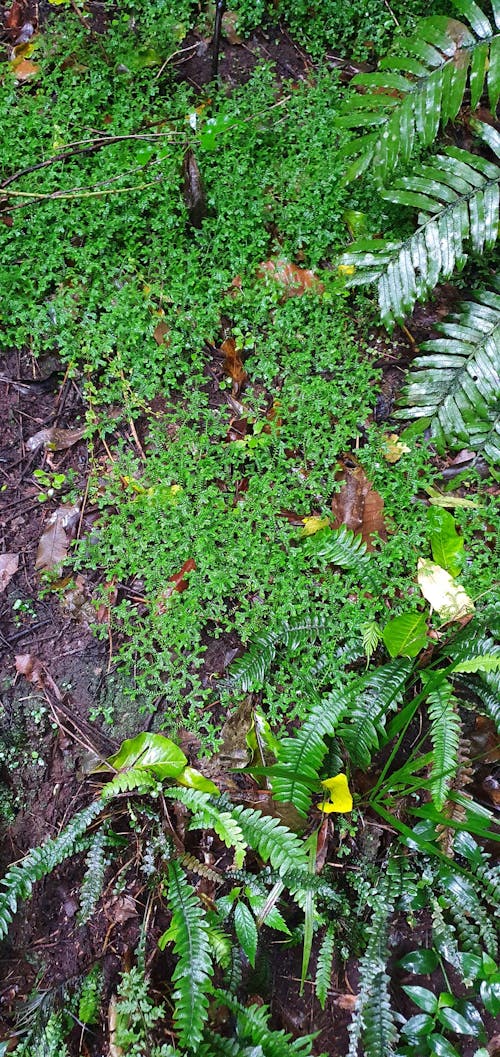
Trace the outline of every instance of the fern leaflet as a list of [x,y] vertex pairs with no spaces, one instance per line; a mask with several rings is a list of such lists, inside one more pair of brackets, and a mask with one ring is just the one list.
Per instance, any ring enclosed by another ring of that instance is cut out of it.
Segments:
[[78,916],[79,925],[87,923],[94,912],[98,901],[102,893],[105,872],[107,864],[106,849],[107,835],[104,827],[100,827],[92,837],[90,847],[86,859],[86,870],[82,882],[80,893],[80,908]]
[[322,1009],[324,1010],[330,985],[334,953],[336,930],[335,925],[332,921],[328,927],[322,940],[317,960],[315,983],[315,992]]
[[461,728],[460,720],[456,710],[456,701],[451,683],[447,680],[442,680],[428,695],[428,710],[431,723],[430,736],[433,747],[433,761],[429,780],[433,801],[438,811],[443,808],[450,788],[458,768],[458,756]]
[[378,748],[379,742],[384,733],[386,716],[399,704],[406,683],[412,668],[412,660],[399,658],[386,665],[380,667],[366,679],[364,688],[353,702],[353,706],[339,726],[337,733],[342,740],[349,753],[352,763],[356,766],[368,768],[374,750]]
[[174,1023],[179,1034],[179,1045],[195,1051],[202,1038],[203,1030],[208,1014],[208,994],[212,969],[209,928],[206,919],[206,915],[192,887],[178,863],[174,860],[169,865],[168,903],[172,913],[172,919],[169,929],[160,939],[161,950],[170,941],[174,941],[174,952],[179,957],[172,978],[176,986],[173,996],[174,1002]]
[[227,847],[234,847],[236,866],[241,867],[244,859],[247,843],[239,823],[235,819],[234,811],[223,810],[214,802],[210,795],[194,789],[173,788],[164,791],[166,796],[179,801],[187,806],[194,813],[189,825],[189,829],[196,829],[213,828],[217,834]]

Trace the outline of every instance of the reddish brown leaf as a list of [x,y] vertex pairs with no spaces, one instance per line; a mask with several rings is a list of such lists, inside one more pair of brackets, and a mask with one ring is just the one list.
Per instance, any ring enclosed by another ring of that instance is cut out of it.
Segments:
[[168,325],[165,320],[160,320],[154,329],[153,336],[158,345],[169,345],[169,339],[170,329]]
[[388,539],[383,516],[384,501],[368,479],[363,468],[351,455],[342,460],[342,468],[336,475],[336,480],[344,482],[342,488],[332,498],[333,527],[337,528],[344,525],[356,533],[361,535],[369,551],[374,549],[373,535],[377,534],[383,540]]
[[185,575],[196,569],[196,562],[190,558],[184,563],[179,571],[170,578],[167,586],[160,594],[157,599],[156,606],[156,612],[161,613],[166,612],[166,604],[174,592],[181,593],[185,591],[189,585]]
[[239,393],[248,376],[241,359],[240,351],[236,347],[235,339],[229,337],[221,344],[221,349],[224,354],[224,372],[232,378],[232,394],[236,397]]
[[42,663],[37,657],[31,654],[25,654],[15,656],[15,665],[17,672],[25,677],[30,683],[38,684],[42,682]]
[[79,518],[80,504],[62,504],[48,519],[45,530],[40,538],[35,565],[36,571],[53,569],[65,560],[70,542],[69,530],[75,526]]
[[284,291],[283,296],[287,298],[297,296],[302,296],[305,292],[310,291],[320,294],[324,293],[324,285],[318,278],[312,270],[302,269],[293,263],[281,258],[261,262],[257,274],[259,278],[270,277],[280,284]]
[[0,556],[0,592],[4,591],[8,585],[10,581],[17,571],[19,563],[19,554],[10,553],[6,553]]
[[16,58],[11,64],[14,75],[17,81],[24,82],[33,78],[39,72],[39,65],[28,59],[21,59],[19,62]]

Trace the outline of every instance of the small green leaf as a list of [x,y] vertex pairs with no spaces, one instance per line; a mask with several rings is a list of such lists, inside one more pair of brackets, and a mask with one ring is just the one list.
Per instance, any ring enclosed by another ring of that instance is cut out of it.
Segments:
[[437,1034],[433,1034],[428,1037],[428,1042],[431,1053],[436,1055],[436,1057],[460,1057],[459,1053],[453,1045],[443,1036]]
[[218,795],[220,792],[219,788],[213,782],[207,778],[198,770],[188,765],[182,771],[177,777],[177,783],[182,786],[189,788],[197,789],[212,795]]
[[430,1034],[432,1032],[434,1025],[434,1019],[429,1014],[423,1013],[411,1017],[404,1025],[402,1029],[403,1034],[412,1038]]
[[177,778],[184,770],[188,761],[182,750],[169,739],[161,735],[144,732],[131,739],[127,739],[123,742],[116,754],[107,759],[107,763],[119,771],[137,768],[146,769],[159,778]]
[[395,618],[388,623],[383,630],[382,635],[383,641],[388,651],[392,657],[399,656],[415,657],[425,648],[427,640],[426,614],[408,613]]
[[438,1008],[438,1001],[434,993],[427,989],[419,986],[408,985],[403,987],[404,992],[408,995],[416,1005],[427,1013],[434,1014]]
[[465,982],[471,982],[478,978],[481,972],[482,966],[482,960],[480,956],[467,952],[462,952],[460,955],[460,968]]
[[434,949],[420,949],[409,953],[399,960],[399,965],[408,971],[417,974],[429,974],[436,968],[439,963],[438,955]]
[[461,570],[463,562],[463,552],[464,542],[457,532],[454,518],[446,509],[436,506],[430,506],[427,511],[427,515],[431,548],[434,561],[453,576],[457,576]]
[[444,1027],[456,1034],[469,1035],[476,1035],[476,1026],[471,1023],[469,1019],[465,1017],[456,1010],[449,1007],[439,1010],[438,1019]]
[[238,902],[235,908],[234,917],[235,930],[239,942],[244,953],[248,959],[252,967],[254,967],[258,940],[258,935],[257,928],[254,917],[248,907],[243,902]]
[[496,1016],[500,1014],[500,980],[498,981],[487,980],[481,982],[480,990],[480,994],[484,1007],[491,1015]]

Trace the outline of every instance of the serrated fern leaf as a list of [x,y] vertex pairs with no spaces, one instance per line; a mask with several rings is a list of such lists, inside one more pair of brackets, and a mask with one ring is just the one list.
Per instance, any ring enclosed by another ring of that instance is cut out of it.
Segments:
[[379,668],[367,679],[364,686],[345,719],[340,724],[337,732],[344,744],[354,766],[368,768],[373,752],[378,748],[380,740],[384,733],[386,717],[399,703],[409,675],[412,669],[411,659],[399,658]]
[[360,535],[355,533],[343,524],[337,530],[325,529],[309,537],[303,547],[311,556],[324,559],[329,563],[341,567],[361,571],[370,559],[370,555],[367,551],[367,546]]
[[457,702],[450,682],[443,680],[436,688],[429,693],[427,698],[430,723],[430,736],[433,748],[433,761],[429,778],[431,794],[436,808],[440,811],[444,805],[450,788],[458,768],[458,756],[461,728],[460,719],[456,710]]
[[500,460],[500,281],[496,280],[490,289],[477,292],[474,301],[461,304],[456,312],[436,328],[444,337],[423,343],[421,347],[422,355],[414,360],[402,396],[405,409],[397,412],[398,417],[415,418],[423,415],[432,418],[431,430],[439,445],[445,441],[451,447],[462,447],[464,443],[474,450],[483,450],[487,456],[496,461]]
[[194,789],[173,788],[164,791],[166,796],[179,801],[184,804],[193,812],[189,827],[191,829],[213,829],[228,848],[234,848],[236,864],[239,868],[242,865],[248,843],[233,811],[221,809],[214,802],[210,795]]
[[315,992],[322,1009],[324,1010],[330,985],[335,944],[336,930],[334,923],[331,923],[328,927],[322,940],[317,959],[315,982]]
[[417,143],[428,147],[435,139],[439,128],[457,116],[469,86],[471,110],[476,109],[486,84],[491,111],[495,113],[500,91],[500,65],[498,59],[500,36],[492,23],[472,0],[453,0],[457,12],[468,20],[471,28],[456,19],[438,16],[424,19],[420,22],[414,35],[399,44],[399,56],[383,59],[376,73],[356,75],[350,83],[361,88],[363,94],[349,98],[344,114],[337,119],[337,126],[360,129],[364,133],[343,147],[344,155],[355,156],[346,173],[348,180],[354,179],[369,166],[381,183],[396,167],[408,162]]
[[379,889],[371,923],[368,927],[368,942],[366,950],[359,963],[360,974],[357,1003],[349,1030],[350,1043],[347,1057],[357,1057],[359,1045],[362,1040],[364,1057],[389,1057],[395,1052],[394,1048],[397,1036],[390,999],[389,988],[390,979],[386,968],[389,957],[388,944],[388,921],[394,907],[393,881],[386,874],[382,879]]
[[30,851],[20,863],[11,866],[1,882],[6,891],[0,892],[0,939],[5,936],[20,901],[29,898],[35,882],[48,875],[75,850],[81,837],[103,810],[103,804],[98,799],[73,817],[71,822],[57,837],[49,839],[41,846]]
[[231,667],[228,681],[231,687],[241,689],[244,693],[262,686],[280,648],[285,648],[295,651],[307,646],[318,637],[326,625],[326,621],[320,618],[314,617],[296,624],[286,622],[276,631],[263,633],[254,640],[243,656],[234,661]]
[[146,793],[158,786],[158,779],[144,768],[135,768],[118,773],[103,789],[101,794],[103,801],[107,801],[123,793],[130,792],[135,792],[141,794]]
[[174,951],[178,959],[172,978],[175,985],[174,1000],[174,1023],[179,1035],[179,1045],[195,1052],[202,1038],[203,1028],[208,1016],[208,994],[212,969],[209,929],[205,912],[179,864],[175,860],[169,863],[168,903],[172,914],[172,920],[168,931],[162,939],[163,946],[168,940],[174,940]]
[[260,811],[236,805],[231,810],[231,814],[241,829],[244,838],[248,845],[254,849],[265,862],[269,861],[272,867],[281,875],[295,868],[308,868],[308,855],[304,847],[304,843],[299,836],[280,823],[278,819],[271,816],[262,815]]
[[441,903],[446,904],[446,908],[454,923],[461,947],[465,950],[480,954],[485,948],[493,959],[498,956],[499,939],[496,924],[492,919],[490,907],[485,907],[472,880],[455,872],[450,868],[442,866],[439,873],[439,885],[441,892]]
[[78,916],[78,924],[86,924],[94,912],[98,901],[102,893],[105,872],[107,864],[106,849],[107,834],[102,826],[93,836],[86,859],[86,869],[83,878],[80,891],[80,908]]
[[469,870],[479,882],[483,896],[496,910],[500,909],[500,865],[491,866],[490,856],[479,846],[470,833],[464,831],[456,833],[454,841],[454,852],[466,858]]
[[[343,264],[355,267],[356,271],[348,281],[348,286],[376,282],[382,320],[387,327],[405,318],[418,300],[423,299],[439,280],[450,277],[455,268],[462,268],[467,258],[466,245],[479,254],[495,245],[499,229],[500,166],[462,149],[450,147],[432,159],[432,165],[418,165],[412,174],[395,181],[393,187],[383,192],[383,197],[397,203],[410,205],[420,210],[417,230],[408,238],[399,242],[384,240],[359,240],[342,257]],[[484,123],[475,121],[474,128],[495,154],[500,158],[500,135]]]
[[263,1057],[312,1057],[314,1036],[310,1035],[292,1040],[292,1036],[284,1031],[274,1031],[268,1026],[269,1016],[269,1009],[265,1006],[258,1006],[254,1004],[246,1006],[237,1000],[230,992],[216,989],[215,996],[219,1003],[227,1007],[237,1020],[239,1037],[245,1040],[251,1041],[254,1047],[259,1047]]

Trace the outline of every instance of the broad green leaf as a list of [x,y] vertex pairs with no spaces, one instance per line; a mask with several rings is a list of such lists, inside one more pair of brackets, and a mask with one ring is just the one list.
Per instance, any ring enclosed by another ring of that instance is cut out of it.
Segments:
[[388,651],[392,657],[400,656],[415,657],[425,648],[427,640],[427,627],[425,614],[413,613],[408,613],[395,618],[386,625],[382,633],[382,639]]
[[433,1034],[428,1037],[428,1042],[431,1053],[439,1057],[460,1057],[459,1052],[443,1035]]
[[183,770],[177,777],[176,780],[179,785],[199,790],[210,794],[217,795],[220,791],[216,785],[211,780],[207,778],[198,770],[188,765]]
[[433,1014],[437,1012],[438,1006],[438,1001],[436,995],[428,989],[414,985],[405,985],[402,989],[415,1004],[426,1013]]
[[248,907],[243,902],[237,902],[234,913],[234,921],[236,934],[242,949],[249,961],[252,967],[254,967],[258,940],[258,935],[257,928],[254,917]]
[[127,770],[137,768],[146,769],[159,778],[177,778],[184,770],[188,761],[182,750],[169,739],[159,734],[144,732],[131,739],[126,739],[115,754],[107,759],[107,763],[117,770]]
[[492,1015],[497,1017],[500,1013],[500,979],[497,981],[487,980],[481,982],[480,989],[480,994],[484,1007]]
[[454,668],[454,672],[467,672],[471,673],[480,672],[490,672],[500,670],[500,654],[486,655],[470,658],[464,661],[457,663]]
[[439,565],[427,559],[420,558],[418,562],[417,580],[422,594],[442,619],[447,621],[456,620],[474,611],[474,604],[461,585],[444,569]]
[[453,576],[459,575],[463,562],[463,551],[464,543],[462,537],[457,533],[455,519],[447,510],[434,506],[430,506],[427,511],[427,515],[431,548],[434,561]]
[[410,952],[399,960],[399,964],[408,971],[417,974],[428,974],[434,971],[439,963],[437,952],[433,949],[426,949],[424,948]]
[[446,1007],[439,1010],[438,1015],[439,1022],[446,1028],[456,1034],[469,1035],[477,1036],[477,1027],[455,1009]]
[[417,1038],[423,1035],[427,1035],[432,1032],[434,1025],[434,1021],[433,1017],[425,1013],[412,1016],[404,1025],[401,1030],[404,1035]]

